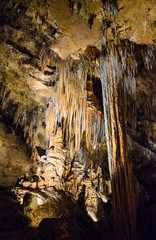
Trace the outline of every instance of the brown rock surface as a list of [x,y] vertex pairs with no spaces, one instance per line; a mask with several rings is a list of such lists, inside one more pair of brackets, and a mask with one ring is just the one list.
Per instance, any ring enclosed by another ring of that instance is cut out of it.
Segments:
[[[121,0],[114,1],[108,0],[44,0],[40,1],[34,0],[29,1],[15,0],[1,0],[0,9],[0,112],[14,130],[15,135],[19,133],[24,135],[24,139],[31,152],[31,156],[27,156],[27,149],[20,140],[14,138],[11,133],[5,130],[4,124],[0,122],[0,159],[1,163],[0,176],[0,186],[14,186],[19,176],[19,186],[27,191],[49,191],[49,194],[53,194],[55,190],[61,190],[70,196],[72,200],[81,202],[80,207],[86,209],[95,221],[104,215],[104,206],[110,198],[112,192],[107,160],[106,137],[104,125],[103,100],[100,73],[100,56],[104,56],[104,61],[109,59],[106,71],[112,82],[117,77],[124,79],[124,83],[127,88],[123,95],[119,97],[118,105],[125,105],[128,139],[128,152],[133,171],[133,177],[138,179],[139,183],[150,189],[153,194],[155,185],[156,149],[156,116],[155,107],[156,100],[155,85],[156,81],[155,76],[156,71],[155,62],[156,20],[155,18],[156,6],[155,0],[148,1],[144,0],[133,0],[129,1]],[[30,213],[32,225],[38,224],[45,217],[58,217],[52,211],[50,216],[47,211],[50,206],[40,207],[41,213],[38,220],[38,204]],[[38,198],[33,196],[32,202]],[[135,89],[130,89],[133,83]],[[29,216],[29,206],[27,212]]]
[[31,173],[31,169],[33,165],[32,161],[30,161],[26,146],[25,145],[22,141],[15,136],[14,132],[11,132],[11,128],[8,127],[1,118],[0,121],[0,166],[1,164],[0,173],[0,186],[7,187],[12,187],[16,185],[18,178],[27,173],[27,174]]

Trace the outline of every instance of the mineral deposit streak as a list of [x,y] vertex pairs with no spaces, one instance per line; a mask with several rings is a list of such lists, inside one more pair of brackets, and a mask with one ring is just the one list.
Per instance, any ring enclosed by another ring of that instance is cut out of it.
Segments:
[[[109,169],[112,186],[113,200],[113,204],[114,224],[116,228],[118,239],[124,239],[128,240],[133,239],[137,239],[136,226],[136,221],[137,203],[134,185],[132,177],[132,173],[130,165],[128,161],[127,146],[126,119],[126,108],[127,104],[126,100],[129,93],[135,101],[136,83],[134,74],[135,68],[135,60],[133,64],[129,63],[129,54],[130,54],[127,50],[126,46],[122,45],[118,46],[113,43],[109,43],[106,47],[105,51],[103,51],[108,53],[101,56],[100,61],[101,79],[102,85],[103,103],[105,124],[105,130],[107,142],[108,155]],[[128,49],[132,49],[132,45],[130,44]],[[135,59],[132,53],[131,55],[131,59]]]

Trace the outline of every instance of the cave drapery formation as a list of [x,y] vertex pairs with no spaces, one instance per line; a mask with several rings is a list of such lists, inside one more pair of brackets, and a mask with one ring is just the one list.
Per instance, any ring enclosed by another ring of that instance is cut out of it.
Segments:
[[[63,213],[66,217],[65,222],[71,223],[69,216],[73,216],[70,208],[78,208],[86,222],[92,228],[101,229],[101,218],[105,233],[101,232],[99,236],[94,233],[84,232],[80,234],[74,224],[75,230],[68,231],[63,219],[58,227],[65,233],[58,232],[52,239],[63,239],[63,235],[70,239],[104,239],[124,239],[128,240],[153,239],[154,233],[153,228],[149,229],[142,220],[142,195],[146,190],[155,200],[156,168],[156,127],[155,110],[156,105],[155,74],[156,70],[155,47],[156,40],[155,17],[156,5],[155,0],[148,1],[134,0],[129,1],[121,0],[114,1],[110,0],[44,0],[38,1],[2,0],[0,4],[0,99],[1,103],[0,110],[0,160],[2,168],[0,174],[0,186],[10,188],[22,205],[31,227],[40,227],[43,240],[45,236],[43,218],[61,218]],[[96,227],[84,217],[88,215],[97,223]],[[141,228],[145,228],[145,235]],[[80,212],[74,212],[80,216]]]

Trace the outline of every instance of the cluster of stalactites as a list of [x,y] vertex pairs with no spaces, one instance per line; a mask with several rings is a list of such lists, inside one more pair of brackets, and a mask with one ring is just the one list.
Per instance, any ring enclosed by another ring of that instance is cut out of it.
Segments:
[[[100,60],[101,79],[102,85],[103,100],[105,123],[105,127],[107,142],[108,151],[109,167],[110,175],[113,176],[114,168],[117,163],[116,162],[118,147],[116,142],[117,138],[116,135],[119,134],[119,140],[120,142],[119,147],[122,143],[122,148],[124,147],[122,132],[122,129],[120,132],[120,116],[117,115],[120,113],[123,115],[123,119],[125,119],[127,110],[127,103],[128,95],[135,99],[136,91],[136,84],[135,73],[136,63],[134,60],[133,51],[125,47],[117,46],[113,43],[109,43],[109,44],[104,50]],[[122,149],[119,150],[122,158]],[[131,123],[135,125],[135,122]]]
[[[127,121],[134,131],[136,127],[136,115],[137,117],[136,108],[136,79],[139,73],[139,71],[144,69],[147,70],[151,68],[154,56],[152,50],[152,48],[148,48],[144,46],[142,48],[132,43],[127,40],[121,41],[117,44],[113,42],[107,43],[103,50],[103,54],[101,54],[100,62],[101,80],[102,84],[103,100],[104,111],[106,136],[107,140],[108,151],[110,162],[110,172],[114,171],[113,151],[118,151],[113,149],[112,142],[112,137],[113,131],[118,131],[112,129],[117,129],[116,120],[112,119],[119,117],[119,121],[121,122],[121,118],[123,118],[126,124]],[[114,112],[115,114],[119,113],[119,116],[114,116]]]
[[57,86],[57,90],[51,97],[48,108],[46,114],[46,121],[47,125],[46,127],[47,145],[47,149],[51,146],[49,141],[51,133],[56,133],[58,128],[61,127],[63,135],[64,142],[67,147],[70,151],[70,157],[72,158],[79,149],[83,141],[83,147],[87,149],[91,146],[94,150],[98,147],[98,143],[104,141],[104,122],[103,115],[94,105],[94,103],[91,105],[87,98],[86,84],[87,78],[87,73],[88,69],[85,69],[81,66],[77,68],[77,71],[71,71],[70,65],[66,64],[61,64],[59,67],[60,77],[59,82]]
[[127,139],[127,121],[130,124],[132,129],[135,130],[136,124],[136,80],[141,68],[148,71],[153,60],[152,50],[145,47],[140,47],[133,44],[128,41],[123,41],[117,44],[110,42],[107,44],[103,50],[103,54],[100,60],[101,80],[102,84],[103,102],[105,123],[105,130],[107,142],[108,154],[109,169],[112,187],[114,206],[114,219],[119,239],[137,239],[136,221],[137,205],[137,190],[135,191],[136,186],[133,178],[132,177],[132,169],[128,160]]

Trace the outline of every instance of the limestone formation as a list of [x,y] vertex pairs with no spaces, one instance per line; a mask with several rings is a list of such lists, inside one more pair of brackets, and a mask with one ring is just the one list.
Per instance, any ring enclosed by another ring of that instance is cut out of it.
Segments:
[[[116,235],[119,239],[136,240],[138,236],[136,227],[141,206],[141,196],[145,189],[155,200],[156,166],[156,81],[155,77],[156,69],[156,21],[155,17],[156,7],[155,0],[115,0],[40,0],[1,0],[0,5],[0,126],[0,186],[7,187],[12,187],[17,199],[24,208],[24,213],[30,220],[30,226],[38,227],[43,218],[55,218],[51,221],[43,221],[40,226],[40,234],[39,239],[44,239],[45,235],[49,239],[43,229],[44,224],[54,225],[54,234],[49,230],[50,238],[65,239],[94,239],[87,230],[84,234],[84,227],[77,223],[76,214],[89,226],[99,230],[100,223],[105,228],[106,234],[100,233],[104,239],[111,236],[106,232],[115,222]],[[65,219],[60,214],[65,214],[69,225],[73,222],[74,228],[70,231]],[[75,236],[73,229],[76,229],[77,236]],[[74,208],[74,214],[69,208]],[[93,220],[98,223],[89,222]]]

